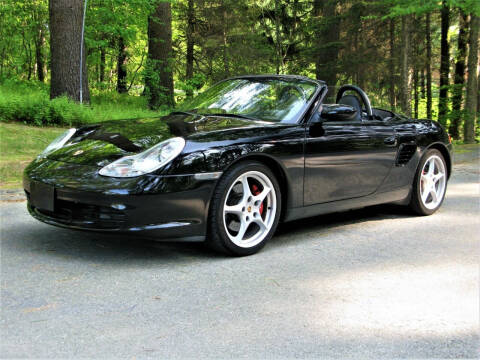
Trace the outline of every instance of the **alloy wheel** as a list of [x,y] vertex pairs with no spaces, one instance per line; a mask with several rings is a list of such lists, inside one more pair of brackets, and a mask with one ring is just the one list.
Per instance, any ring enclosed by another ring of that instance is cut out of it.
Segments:
[[270,179],[264,173],[257,171],[249,171],[240,175],[232,184],[228,190],[223,207],[223,221],[226,232],[230,240],[236,245],[243,248],[248,248],[253,247],[260,243],[268,234],[271,229],[274,222],[277,209],[277,202],[275,189]]
[[430,210],[435,209],[442,202],[446,186],[446,172],[444,163],[440,157],[436,155],[433,155],[428,158],[423,167],[420,178],[420,189],[421,201],[426,208]]

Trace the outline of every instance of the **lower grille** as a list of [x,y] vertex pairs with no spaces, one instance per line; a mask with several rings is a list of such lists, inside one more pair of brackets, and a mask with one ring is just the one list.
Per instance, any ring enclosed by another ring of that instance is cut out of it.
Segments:
[[40,209],[36,209],[37,212],[64,224],[77,225],[84,227],[107,229],[112,229],[121,228],[126,220],[126,215],[123,211],[111,208],[111,207],[86,204],[56,199],[55,204],[55,211],[52,212]]

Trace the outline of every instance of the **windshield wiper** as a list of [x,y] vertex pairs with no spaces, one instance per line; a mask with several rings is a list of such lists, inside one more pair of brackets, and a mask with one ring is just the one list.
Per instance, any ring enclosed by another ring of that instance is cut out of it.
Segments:
[[257,121],[261,121],[260,119],[252,117],[245,115],[229,113],[207,113],[203,114],[199,114],[205,116],[210,116],[229,117],[233,117],[251,120]]
[[195,112],[183,111],[174,111],[169,114],[183,114],[197,116],[202,116],[202,114],[194,113]]
[[233,117],[251,120],[256,121],[263,121],[260,119],[249,116],[240,114],[228,113],[220,113],[222,112],[216,113],[201,113],[190,111],[175,111],[170,113],[171,114],[183,114],[197,116],[209,117],[209,116],[230,117],[234,118]]

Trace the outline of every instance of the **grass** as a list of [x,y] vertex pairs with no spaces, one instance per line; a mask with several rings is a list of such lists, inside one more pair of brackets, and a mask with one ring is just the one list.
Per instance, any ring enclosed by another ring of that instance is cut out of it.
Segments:
[[56,127],[37,127],[11,123],[12,124],[0,123],[0,189],[22,188],[22,176],[23,170],[28,163],[36,157],[47,145],[65,129]]
[[454,149],[456,154],[459,154],[466,153],[474,151],[478,151],[480,144],[477,143],[473,144],[464,144],[460,143],[456,142],[458,143],[454,143]]
[[48,86],[42,83],[34,82],[24,82],[9,80],[0,84],[0,122],[19,122],[38,126],[51,125],[76,126],[85,124],[102,122],[108,120],[161,116],[169,110],[155,111],[148,109],[145,97],[118,93],[114,92],[91,95],[91,105],[81,105],[70,100],[65,97],[50,100]]

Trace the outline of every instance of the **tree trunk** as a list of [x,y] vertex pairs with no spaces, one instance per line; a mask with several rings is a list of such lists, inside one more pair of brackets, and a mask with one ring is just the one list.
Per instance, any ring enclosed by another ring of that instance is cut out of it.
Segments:
[[459,22],[458,44],[456,57],[455,72],[453,92],[452,97],[452,112],[451,121],[448,132],[455,139],[459,139],[459,129],[461,122],[462,115],[461,112],[462,98],[465,82],[465,71],[467,48],[468,16],[462,11],[460,11]]
[[389,96],[391,111],[395,111],[396,106],[395,99],[395,46],[394,48],[395,40],[395,22],[393,18],[391,18],[389,26],[389,65]]
[[[317,80],[322,80],[321,67],[321,62],[320,58],[321,54],[321,48],[322,42],[320,36],[321,28],[322,6],[322,0],[314,0],[313,7],[313,15],[315,23],[315,27],[317,34],[316,34],[314,43],[315,49],[314,55],[315,63],[315,71]],[[335,86],[332,84],[326,84],[329,86]]]
[[478,94],[477,73],[480,29],[480,17],[479,17],[472,13],[470,21],[469,51],[468,58],[468,74],[466,98],[465,113],[464,138],[465,143],[473,143],[475,140],[475,120],[477,115],[477,100]]
[[[355,37],[355,42],[356,46],[355,50],[355,54],[359,54],[358,57],[362,56],[365,52],[364,40],[364,36],[361,36],[362,24],[360,21],[359,25],[358,32],[356,32]],[[365,83],[366,79],[365,68],[361,65],[357,65],[359,66],[355,66],[356,71],[357,81],[356,83],[360,88],[365,89],[366,87]]]
[[477,114],[480,114],[480,72],[479,72],[477,80]]
[[431,22],[430,13],[426,13],[426,61],[425,65],[426,73],[426,97],[427,99],[426,104],[427,118],[432,120],[432,80],[431,61],[432,53],[431,30]]
[[[187,82],[193,78],[193,73],[194,51],[194,39],[193,37],[195,20],[194,5],[194,0],[188,0],[187,17],[186,45],[187,49],[186,54],[186,80]],[[189,85],[186,92],[187,97],[191,97],[193,94],[193,92]]]
[[336,9],[338,0],[315,0],[314,5],[314,16],[316,17],[317,27],[315,57],[315,68],[316,78],[325,81],[328,86],[335,86],[337,81],[337,62],[339,50],[338,44],[340,31],[340,18],[337,13]]
[[148,62],[145,86],[150,108],[157,109],[162,105],[166,105],[170,107],[174,107],[174,97],[173,78],[171,65],[172,59],[172,46],[171,7],[170,2],[164,2],[162,1],[157,3],[156,7],[148,20]]
[[419,99],[420,95],[419,91],[420,83],[420,74],[422,66],[421,60],[420,49],[420,34],[416,30],[420,25],[420,19],[418,16],[414,16],[413,27],[413,31],[411,35],[412,51],[414,53],[410,54],[413,59],[413,64],[412,68],[413,72],[413,84],[414,106],[413,117],[417,119],[419,118]]
[[402,18],[401,34],[402,38],[402,43],[400,59],[400,107],[403,112],[406,116],[411,116],[410,91],[409,66],[409,62],[408,60],[410,52],[410,16],[405,14]]
[[127,75],[127,55],[125,40],[121,35],[118,39],[118,45],[117,68],[117,93],[126,93],[127,91],[126,79]]
[[450,10],[446,0],[442,0],[441,19],[441,52],[440,75],[439,105],[438,110],[438,119],[441,124],[445,126],[447,121],[448,105],[449,69],[450,65],[449,58],[449,53],[448,32],[450,21]]
[[223,48],[223,55],[224,73],[224,77],[228,77],[230,74],[229,62],[228,51],[228,41],[227,30],[228,32],[227,23],[227,9],[225,3],[225,1],[222,1],[222,26]]
[[419,83],[418,79],[419,79],[418,75],[418,71],[416,67],[415,67],[413,71],[414,71],[413,76],[414,96],[414,118],[418,119],[419,115],[418,111],[419,107],[419,94],[418,89]]
[[22,30],[22,45],[25,51],[26,60],[27,76],[27,80],[30,81],[32,72],[32,60],[31,49],[30,45],[25,36],[25,32],[26,31]]
[[100,62],[99,73],[100,71],[99,80],[102,84],[103,83],[105,79],[105,69],[106,63],[105,52],[105,48],[102,46],[100,49]]
[[51,68],[51,80],[50,95],[51,99],[64,95],[76,101],[80,101],[80,52],[81,46],[83,46],[82,75],[82,89],[83,101],[88,103],[90,99],[89,94],[87,71],[85,60],[85,45],[81,43],[81,32],[83,16],[83,0],[49,0],[50,34]]
[[44,55],[45,36],[43,30],[40,25],[39,27],[35,43],[35,51],[36,61],[37,73],[37,77],[39,81],[44,82],[45,78],[46,69]]
[[426,95],[426,91],[425,76],[425,70],[423,67],[420,73],[420,89],[421,99],[425,99]]
[[282,47],[282,43],[280,29],[280,8],[279,1],[281,0],[274,0],[274,6],[275,26],[275,30],[276,60],[276,74],[279,74],[283,69],[282,58],[283,60]]

